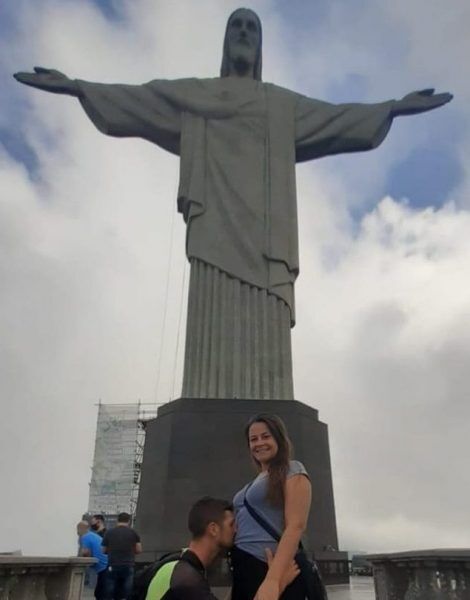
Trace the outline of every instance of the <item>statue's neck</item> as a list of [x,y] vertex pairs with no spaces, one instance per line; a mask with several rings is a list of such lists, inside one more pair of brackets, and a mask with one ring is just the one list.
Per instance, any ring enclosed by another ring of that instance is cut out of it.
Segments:
[[230,63],[229,70],[229,76],[241,78],[246,79],[254,79],[254,64],[249,62],[242,59],[238,59]]

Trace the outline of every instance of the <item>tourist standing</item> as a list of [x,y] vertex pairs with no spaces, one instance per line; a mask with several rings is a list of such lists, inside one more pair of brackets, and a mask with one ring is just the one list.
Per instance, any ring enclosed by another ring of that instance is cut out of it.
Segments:
[[92,516],[90,521],[91,529],[96,533],[102,538],[103,538],[107,530],[105,524],[105,520],[104,515],[100,514],[96,514]]
[[[300,575],[281,593],[281,583],[298,550],[301,537],[307,523],[311,499],[311,484],[305,468],[300,462],[291,460],[291,444],[283,422],[278,416],[263,414],[252,418],[246,427],[245,434],[251,457],[258,470],[258,476],[235,495],[234,504],[236,519],[236,530],[235,545],[232,552],[233,581],[232,600],[245,600],[256,596],[257,600],[277,600],[280,595],[282,600],[303,600],[306,596],[306,587]],[[261,520],[270,524],[271,529],[276,530],[280,538],[279,543],[265,528]],[[265,557],[267,548],[275,555],[270,565]]]
[[142,548],[139,536],[135,530],[130,527],[131,517],[128,513],[123,512],[118,515],[117,520],[117,526],[107,531],[102,541],[103,550],[108,556],[109,565],[108,568],[107,591],[109,599],[118,600],[127,600],[131,594],[133,582],[135,558],[136,554],[142,553]]
[[107,596],[107,574],[108,558],[102,549],[102,539],[97,533],[90,531],[90,527],[87,521],[82,520],[77,525],[77,533],[79,537],[79,556],[94,558],[98,561],[90,568],[97,574],[94,590],[94,595],[96,600],[106,600]]

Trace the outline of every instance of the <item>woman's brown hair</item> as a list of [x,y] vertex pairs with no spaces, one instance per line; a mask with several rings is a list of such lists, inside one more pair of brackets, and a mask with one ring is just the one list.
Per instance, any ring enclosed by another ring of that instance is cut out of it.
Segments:
[[[278,448],[278,452],[269,465],[268,472],[267,501],[274,506],[282,506],[284,502],[284,488],[293,449],[284,422],[277,415],[263,414],[265,413],[254,416],[250,419],[245,428],[245,437],[249,446],[249,431],[251,426],[255,423],[264,423],[267,427],[276,442]],[[253,456],[252,457],[259,471],[262,465]]]

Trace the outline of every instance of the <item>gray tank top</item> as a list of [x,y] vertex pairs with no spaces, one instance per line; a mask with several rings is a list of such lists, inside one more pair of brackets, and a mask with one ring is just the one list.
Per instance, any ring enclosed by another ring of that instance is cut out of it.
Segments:
[[[234,544],[240,549],[265,562],[266,562],[265,548],[270,548],[274,554],[278,544],[254,519],[249,513],[244,505],[245,492],[248,503],[282,535],[285,525],[283,508],[274,507],[266,501],[267,485],[267,473],[260,473],[251,485],[247,484],[235,495],[233,502],[235,511],[237,531]],[[302,474],[308,477],[305,467],[298,461],[290,461],[289,470],[287,476],[289,478],[295,475]]]

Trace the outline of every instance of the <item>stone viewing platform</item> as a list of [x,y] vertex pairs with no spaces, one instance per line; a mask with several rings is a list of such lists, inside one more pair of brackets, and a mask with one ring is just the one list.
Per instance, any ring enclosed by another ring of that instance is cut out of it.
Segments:
[[[350,584],[346,584],[327,586],[328,600],[375,600],[374,587],[373,581],[371,577],[351,577]],[[228,588],[213,588],[213,591],[220,600],[225,600],[228,593]],[[93,600],[93,590],[86,588],[83,595],[82,600]]]
[[[470,549],[441,549],[370,555],[366,557],[373,565],[374,579],[367,577],[351,576],[349,584],[343,584],[327,586],[329,600],[470,600]],[[7,598],[13,600],[92,600],[94,590],[84,587],[85,571],[87,566],[93,564],[94,560],[87,558],[0,556],[0,598]],[[214,591],[221,600],[227,596],[228,588],[215,588]]]
[[470,600],[470,549],[435,549],[383,554],[367,555],[366,558],[372,563],[376,596],[377,600]]
[[[93,563],[95,559],[72,557],[35,557],[13,556],[0,556],[0,598],[7,598],[11,600],[94,600],[93,589],[89,587],[84,587],[85,571],[87,567]],[[369,577],[351,577],[350,584],[331,585],[327,587],[329,600],[375,600],[373,580]],[[228,588],[214,588],[215,595],[222,600],[227,596]]]
[[86,568],[94,563],[96,559],[73,557],[32,557],[12,555],[0,556],[0,598],[11,600],[80,600],[82,596]]
[[372,577],[350,576],[350,584],[344,584],[327,586],[328,600],[375,600],[374,586]]

